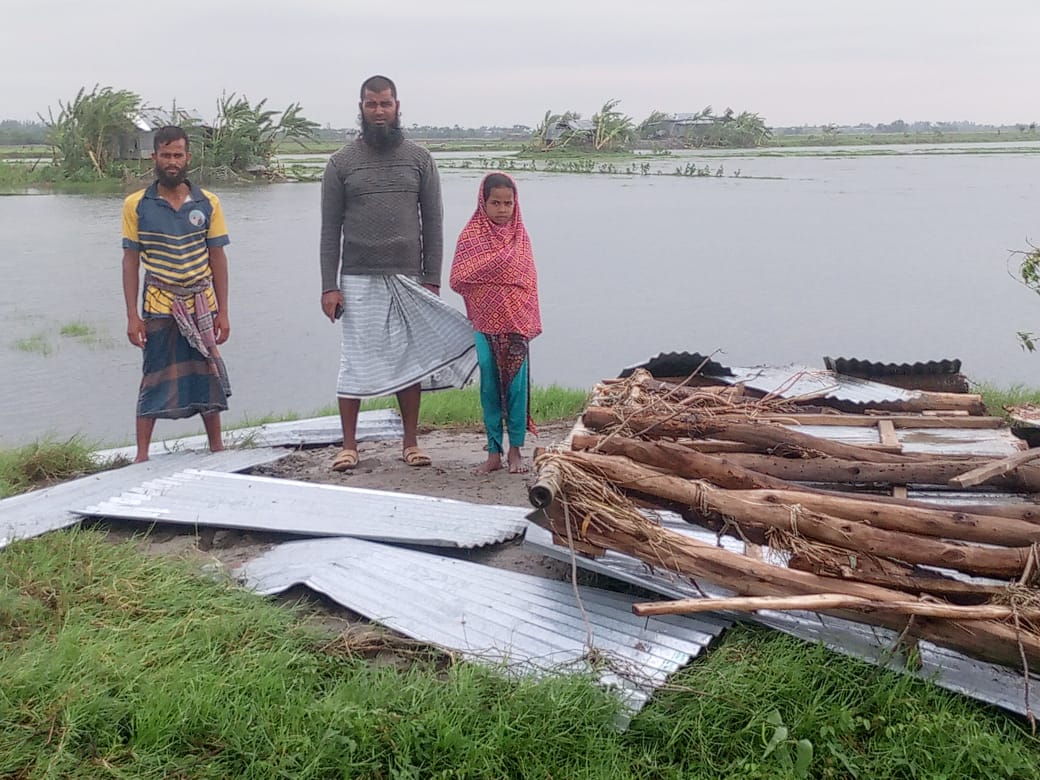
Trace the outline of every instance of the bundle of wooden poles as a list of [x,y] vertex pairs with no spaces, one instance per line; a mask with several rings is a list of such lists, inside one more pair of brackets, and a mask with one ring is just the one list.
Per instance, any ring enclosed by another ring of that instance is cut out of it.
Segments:
[[[1029,463],[1035,453],[1029,449],[1004,458],[903,453],[893,432],[898,428],[998,427],[1001,419],[982,416],[979,396],[928,393],[918,408],[873,415],[840,413],[820,399],[784,400],[747,394],[741,387],[694,387],[659,381],[638,370],[630,378],[600,383],[566,446],[540,453],[530,497],[540,522],[553,532],[555,541],[588,556],[615,550],[696,581],[706,580],[737,594],[735,598],[637,604],[636,613],[805,609],[891,628],[906,642],[921,638],[981,659],[1028,670],[1040,667],[1040,505],[1027,499],[995,504],[936,504],[906,499],[907,484],[1034,493],[1040,491],[1040,467]],[[698,525],[744,540],[745,554],[735,553],[661,526],[652,510],[669,510]],[[876,425],[878,444],[856,445],[801,433],[798,425]]]

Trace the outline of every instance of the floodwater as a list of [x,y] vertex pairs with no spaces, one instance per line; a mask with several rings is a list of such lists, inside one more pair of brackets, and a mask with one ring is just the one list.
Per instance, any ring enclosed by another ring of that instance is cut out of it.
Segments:
[[[987,153],[788,156],[683,155],[654,161],[653,170],[670,171],[691,161],[723,174],[709,177],[590,175],[514,171],[539,270],[544,332],[532,345],[532,381],[585,388],[663,350],[718,351],[718,361],[735,365],[798,363],[821,368],[823,356],[897,362],[960,358],[968,378],[1002,384],[1040,385],[1040,357],[1022,352],[1015,332],[1040,328],[1040,300],[1008,275],[1009,251],[1040,240],[1040,155],[1017,149],[993,150]],[[0,288],[0,447],[76,433],[113,446],[131,440],[141,356],[127,343],[120,277],[120,196],[29,195],[0,197],[0,242],[4,283]],[[226,422],[290,412],[307,415],[334,402],[339,329],[320,316],[318,258],[319,184],[302,183],[220,190],[231,235],[231,339],[223,350],[235,389]],[[442,173],[445,207],[445,283],[455,237],[474,209],[481,170],[459,167],[459,155],[444,155]],[[158,438],[200,430],[198,419],[178,422],[159,421]],[[84,324],[89,335],[60,335],[63,326]],[[445,298],[461,309],[461,300],[444,286]]]

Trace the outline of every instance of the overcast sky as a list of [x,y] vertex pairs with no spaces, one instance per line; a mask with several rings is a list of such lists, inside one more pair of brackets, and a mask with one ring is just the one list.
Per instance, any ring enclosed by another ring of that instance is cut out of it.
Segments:
[[621,99],[620,109],[639,122],[653,110],[690,113],[708,105],[757,112],[772,126],[930,120],[1005,123],[1040,121],[1040,0],[871,0],[859,4],[840,0],[676,0],[475,2],[471,0],[178,0],[163,2],[36,0],[0,14],[0,119],[33,119],[94,84],[135,91],[150,105],[194,107],[209,119],[223,90],[280,108],[299,101],[307,118],[339,128],[356,124],[358,85],[367,76],[380,72],[396,80],[404,125],[537,125],[546,111],[574,110],[589,118],[610,98]]

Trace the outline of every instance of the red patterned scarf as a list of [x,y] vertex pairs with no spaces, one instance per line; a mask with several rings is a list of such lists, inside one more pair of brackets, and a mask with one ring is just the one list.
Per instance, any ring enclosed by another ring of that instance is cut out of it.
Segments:
[[514,187],[514,217],[508,225],[500,226],[491,221],[485,211],[483,180],[478,190],[478,207],[459,236],[450,275],[449,285],[464,299],[468,316],[477,331],[490,335],[516,333],[530,339],[542,333],[537,287],[537,276],[530,241],[522,220],[518,196]]

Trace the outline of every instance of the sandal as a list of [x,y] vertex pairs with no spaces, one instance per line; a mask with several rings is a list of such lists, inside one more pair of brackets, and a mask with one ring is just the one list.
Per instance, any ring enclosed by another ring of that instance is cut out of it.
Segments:
[[354,469],[359,464],[359,455],[357,449],[342,449],[336,456],[332,463],[331,468],[334,471],[341,472]]
[[432,462],[430,457],[417,446],[413,446],[405,449],[403,452],[402,459],[407,465],[415,467],[429,466]]

